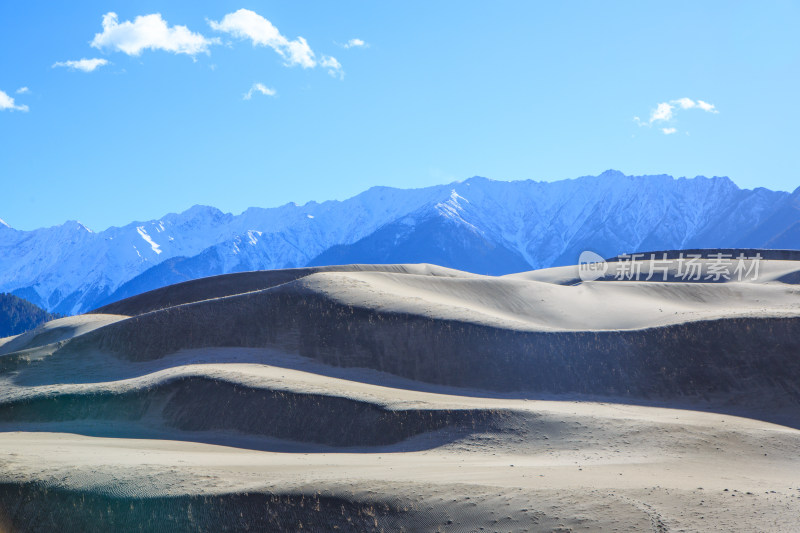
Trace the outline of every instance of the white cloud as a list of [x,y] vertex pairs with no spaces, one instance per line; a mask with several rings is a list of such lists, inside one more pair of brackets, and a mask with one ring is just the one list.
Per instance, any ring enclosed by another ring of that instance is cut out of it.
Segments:
[[61,62],[57,62],[52,65],[52,68],[61,67],[66,67],[75,70],[80,70],[84,72],[91,72],[102,66],[106,65],[109,63],[106,59],[98,58],[88,59],[84,58],[79,60],[70,60]]
[[336,58],[329,56],[322,56],[319,64],[323,67],[328,68],[328,73],[332,76],[336,77],[343,78],[344,75],[341,64],[339,62]]
[[676,104],[683,109],[688,109],[697,108],[707,112],[718,113],[714,105],[701,100],[697,100],[696,102],[691,99],[684,97],[670,102]]
[[248,91],[243,97],[244,100],[250,100],[255,93],[260,93],[267,96],[275,96],[278,92],[274,89],[267,87],[261,83],[254,83]]
[[673,103],[680,106],[683,109],[688,109],[692,108],[696,106],[696,103],[692,100],[688,98],[684,97],[676,100],[670,101]]
[[[640,126],[652,127],[654,123],[671,122],[675,119],[676,110],[699,109],[708,112],[716,114],[718,113],[714,105],[701,100],[695,101],[687,97],[658,103],[647,121],[642,121],[638,115],[633,117],[634,122]],[[677,132],[676,127],[664,127],[660,129],[664,134],[669,135]]]
[[27,112],[30,108],[26,105],[21,104],[17,105],[14,99],[6,93],[0,89],[0,111],[8,110],[11,111],[17,110],[18,111]]
[[697,106],[701,109],[707,112],[710,112],[716,114],[718,113],[718,110],[716,110],[715,105],[702,101],[703,100],[698,100],[697,102]]
[[16,90],[16,94],[26,94],[30,93],[30,89],[26,86],[23,86]]
[[267,46],[273,49],[285,59],[288,66],[299,65],[305,68],[312,68],[316,66],[315,55],[304,38],[300,37],[292,41],[281,35],[277,28],[268,20],[255,12],[245,9],[240,9],[233,13],[226,14],[220,22],[209,21],[209,24],[214,30],[230,34],[241,39],[250,39],[254,46]]
[[347,49],[351,48],[360,47],[369,47],[369,46],[366,42],[361,39],[356,38],[352,38],[354,39],[351,39],[341,46]]
[[119,51],[132,56],[139,56],[145,49],[166,51],[178,54],[185,54],[193,56],[199,53],[208,53],[209,46],[219,41],[215,39],[209,39],[198,33],[192,32],[185,26],[178,25],[170,27],[159,13],[135,17],[134,22],[126,21],[119,23],[117,13],[109,12],[103,16],[103,32],[95,35],[91,43],[93,48]]
[[659,103],[656,108],[651,114],[649,121],[651,123],[658,121],[667,121],[672,119],[674,107],[668,103]]
[[286,67],[298,65],[304,68],[313,68],[319,65],[327,69],[332,76],[342,76],[341,64],[334,57],[324,56],[318,61],[315,54],[308,44],[305,38],[299,36],[294,40],[290,40],[283,35],[279,31],[270,21],[253,11],[245,9],[240,9],[235,12],[227,14],[219,22],[210,20],[208,22],[211,28],[217,31],[229,34],[240,39],[249,39],[254,46],[263,46],[270,47],[284,59]]

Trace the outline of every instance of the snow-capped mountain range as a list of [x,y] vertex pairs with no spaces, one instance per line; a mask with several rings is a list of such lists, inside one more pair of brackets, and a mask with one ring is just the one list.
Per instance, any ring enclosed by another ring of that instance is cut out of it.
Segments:
[[740,189],[729,178],[674,178],[665,175],[632,177],[613,170],[599,175],[555,182],[497,181],[476,177],[460,182],[417,189],[372,188],[348,200],[250,209],[236,216],[211,207],[197,205],[184,212],[95,233],[76,221],[31,231],[14,230],[0,220],[0,292],[11,292],[53,312],[71,314],[83,312],[117,299],[186,279],[238,271],[346,263],[429,262],[480,273],[497,274],[574,263],[582,250],[590,249],[606,256],[629,252],[674,248],[741,247],[800,248],[800,187],[792,193],[765,189]]

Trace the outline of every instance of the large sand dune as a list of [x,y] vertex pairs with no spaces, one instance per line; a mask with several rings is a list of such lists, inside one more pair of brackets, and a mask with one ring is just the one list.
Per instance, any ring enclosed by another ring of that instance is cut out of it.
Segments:
[[270,530],[595,531],[599,530],[706,531],[792,531],[800,514],[800,261],[781,253],[761,261],[759,279],[713,283],[681,282],[672,270],[659,281],[616,281],[614,261],[601,280],[581,283],[576,266],[491,278],[428,265],[366,265],[234,274],[179,284],[117,302],[90,314],[51,322],[35,331],[0,342],[0,531],[172,530]]

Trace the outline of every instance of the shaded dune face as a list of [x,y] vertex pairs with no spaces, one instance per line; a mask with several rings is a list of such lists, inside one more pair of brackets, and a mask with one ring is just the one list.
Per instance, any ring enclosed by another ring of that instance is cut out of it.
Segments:
[[[5,512],[0,506],[0,526],[21,526],[28,531],[56,531],[82,533],[89,531],[356,531],[468,531],[483,523],[485,529],[550,531],[596,531],[610,529],[620,522],[619,517],[635,531],[667,530],[658,515],[652,516],[632,503],[613,497],[602,498],[587,490],[582,493],[585,503],[569,506],[555,490],[535,493],[535,502],[525,495],[511,494],[501,499],[492,489],[476,490],[459,485],[460,493],[454,498],[447,498],[418,489],[415,496],[394,497],[375,494],[354,496],[352,491],[303,491],[282,492],[250,491],[243,493],[161,496],[142,498],[121,497],[115,494],[89,493],[60,488],[48,488],[33,484],[0,484],[0,500],[15,512]],[[522,510],[513,517],[491,518],[498,506]],[[24,523],[15,518],[26,516]]]
[[[697,314],[676,323],[626,330],[539,330],[523,321],[503,328],[501,322],[485,320],[485,309],[462,320],[446,318],[447,310],[437,314],[442,304],[431,304],[432,312],[416,312],[374,292],[365,297],[374,297],[375,306],[354,303],[323,287],[323,281],[341,285],[353,279],[335,277],[320,279],[319,274],[268,289],[172,307],[119,321],[77,337],[56,351],[54,356],[96,349],[130,361],[152,361],[184,349],[212,347],[266,347],[311,358],[328,365],[367,368],[433,384],[507,392],[568,393],[655,400],[676,398],[731,402],[741,401],[756,405],[800,405],[800,355],[799,319],[786,312],[724,316],[725,300],[713,302],[723,315],[709,320]],[[656,309],[672,296],[668,284],[640,284],[667,288],[660,292],[634,291],[630,284],[619,286],[620,320],[625,319],[624,299],[645,294]],[[702,289],[709,292],[709,302],[721,290],[733,303],[740,293],[718,284]],[[435,283],[476,283],[468,280],[449,279]],[[409,287],[419,283],[419,276],[407,275]],[[480,282],[489,287],[502,282],[490,279]],[[577,291],[576,287],[557,287],[564,291]],[[602,297],[614,299],[614,292]]]
[[702,321],[634,331],[566,332],[529,332],[346,306],[316,294],[285,290],[271,291],[187,306],[129,319],[96,331],[62,348],[72,350],[95,347],[134,361],[154,360],[182,349],[220,346],[243,347],[275,347],[338,366],[365,367],[431,383],[498,390],[518,390],[620,394],[666,393],[685,394],[731,390],[740,379],[798,377],[800,363],[794,355],[800,352],[800,341],[796,336],[798,321],[794,318],[737,318]]
[[[0,526],[7,526],[9,531],[17,530],[15,526],[27,531],[56,531],[69,532],[137,530],[156,531],[289,531],[301,530],[318,531],[337,530],[352,531],[393,530],[403,523],[397,516],[408,514],[409,508],[390,500],[355,501],[351,498],[329,495],[294,493],[253,493],[200,496],[195,495],[134,499],[104,494],[97,494],[54,488],[47,488],[33,484],[0,484],[0,500],[15,512],[5,512],[0,507]],[[14,519],[19,516],[28,517],[23,523]]]
[[427,432],[440,431],[439,437],[460,436],[473,432],[498,433],[513,415],[510,411],[499,409],[392,409],[378,403],[345,397],[263,387],[254,387],[206,375],[188,375],[151,384],[138,384],[126,392],[97,388],[79,392],[41,393],[29,397],[0,404],[0,422],[65,422],[87,420],[138,422],[186,431],[233,431],[244,434],[341,447],[390,445]]

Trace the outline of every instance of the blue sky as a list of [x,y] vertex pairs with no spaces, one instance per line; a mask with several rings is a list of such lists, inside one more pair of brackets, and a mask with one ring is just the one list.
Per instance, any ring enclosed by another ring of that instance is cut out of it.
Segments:
[[792,190],[800,184],[798,94],[800,90],[800,2],[707,2],[252,2],[85,1],[69,3],[7,0],[0,5],[0,217],[17,229],[30,229],[77,219],[96,231],[206,203],[237,214],[248,207],[349,197],[371,186],[421,187],[480,175],[496,179],[554,180],[598,173],[612,167],[628,174],[727,175],[741,186]]

